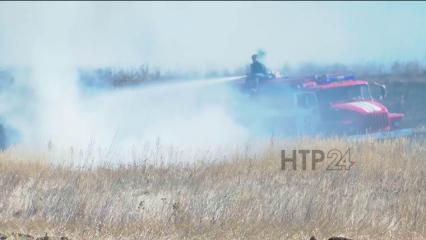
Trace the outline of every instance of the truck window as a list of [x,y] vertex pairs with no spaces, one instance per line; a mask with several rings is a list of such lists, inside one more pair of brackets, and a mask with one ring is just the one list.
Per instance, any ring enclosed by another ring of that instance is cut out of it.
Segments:
[[347,102],[363,100],[369,100],[371,99],[371,95],[367,85],[356,85],[358,86],[343,87],[321,90],[318,91],[318,97],[321,104],[325,104],[341,102]]

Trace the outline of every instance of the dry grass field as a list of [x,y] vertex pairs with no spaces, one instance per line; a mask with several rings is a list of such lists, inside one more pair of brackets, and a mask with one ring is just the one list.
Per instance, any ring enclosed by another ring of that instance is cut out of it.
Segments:
[[[60,162],[69,162],[70,150],[55,155],[46,149],[31,153],[18,148],[8,150],[0,154],[0,232],[10,239],[27,239],[23,236],[18,237],[17,233],[24,233],[36,237],[45,236],[65,236],[70,239],[305,239],[315,235],[317,239],[327,239],[332,236],[344,236],[354,239],[426,239],[426,167],[424,142],[404,139],[384,141],[367,140],[359,142],[349,142],[337,139],[301,139],[294,141],[270,141],[256,147],[261,150],[251,151],[254,147],[249,144],[243,149],[228,152],[220,151],[195,154],[192,159],[178,163],[170,164],[172,154],[162,154],[173,150],[159,149],[145,156],[134,156],[132,163],[113,166],[107,163],[96,167],[70,166]],[[327,151],[333,148],[342,149],[351,148],[351,159],[357,163],[348,171],[325,171],[326,164],[322,164],[318,170],[281,170],[280,149],[320,149]],[[89,159],[90,155],[83,152],[79,157]]]

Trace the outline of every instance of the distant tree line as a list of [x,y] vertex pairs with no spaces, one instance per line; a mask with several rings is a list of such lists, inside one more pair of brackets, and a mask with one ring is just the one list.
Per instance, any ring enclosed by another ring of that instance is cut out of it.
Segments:
[[[172,71],[162,70],[144,65],[137,68],[119,69],[110,67],[95,69],[86,69],[80,71],[80,80],[85,84],[89,86],[106,87],[112,87],[131,86],[156,81],[170,81],[180,79],[189,79],[222,77],[239,75],[243,75],[247,73],[247,66],[243,66],[237,69],[231,70],[213,70],[205,72]],[[296,66],[284,65],[279,70],[283,75],[292,76],[307,76],[330,73],[353,74],[361,78],[375,78],[382,77],[388,81],[426,81],[426,64],[418,61],[396,61],[391,64],[385,65],[383,64],[371,63],[347,65],[338,63],[325,65],[323,64],[307,63]]]
[[[215,69],[203,72],[195,71],[173,71],[152,67],[148,65],[141,65],[140,67],[132,68],[120,68],[108,67],[93,69],[81,69],[79,73],[81,83],[87,86],[111,88],[138,85],[140,84],[161,81],[170,81],[182,79],[199,79],[221,77],[244,75],[248,72],[248,66],[242,66],[236,69]],[[349,74],[353,74],[360,78],[369,79],[382,79],[389,82],[394,81],[407,81],[426,82],[426,63],[418,61],[396,61],[390,64],[369,63],[348,65],[336,63],[334,64],[328,64],[306,63],[295,66],[285,64],[278,70],[285,76],[310,76],[318,74],[334,73]],[[4,69],[0,68],[0,85],[4,85],[14,79],[10,69]]]

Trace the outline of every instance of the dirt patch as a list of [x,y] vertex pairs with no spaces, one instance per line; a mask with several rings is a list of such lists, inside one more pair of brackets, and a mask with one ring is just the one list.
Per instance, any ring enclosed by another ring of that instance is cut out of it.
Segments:
[[47,232],[44,236],[40,237],[36,237],[28,234],[13,232],[10,234],[6,234],[0,233],[0,240],[70,240],[69,238],[62,236],[63,237],[52,236],[48,236]]

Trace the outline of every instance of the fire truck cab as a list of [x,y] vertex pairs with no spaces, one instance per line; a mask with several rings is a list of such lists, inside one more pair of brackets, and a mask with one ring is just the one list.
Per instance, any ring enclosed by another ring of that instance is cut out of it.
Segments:
[[385,105],[379,100],[372,97],[368,81],[356,79],[354,76],[340,75],[333,74],[303,78],[271,78],[264,81],[258,86],[253,97],[258,104],[268,103],[268,105],[263,104],[264,108],[275,109],[275,114],[272,121],[274,123],[271,131],[275,133],[281,133],[284,135],[319,135],[323,136],[338,135],[353,136],[371,134],[380,134],[392,132],[400,129],[401,124],[404,114],[400,113],[391,113]]

